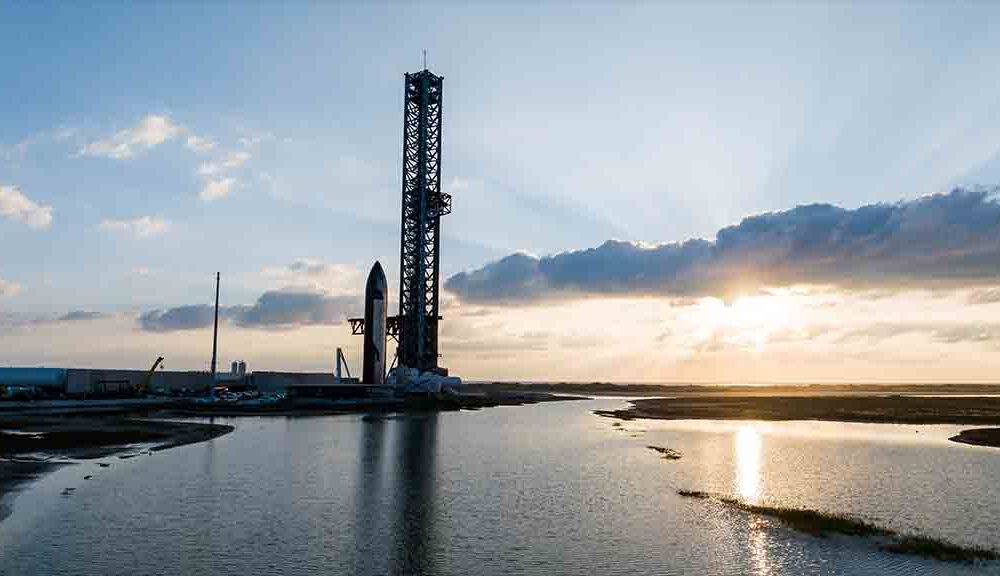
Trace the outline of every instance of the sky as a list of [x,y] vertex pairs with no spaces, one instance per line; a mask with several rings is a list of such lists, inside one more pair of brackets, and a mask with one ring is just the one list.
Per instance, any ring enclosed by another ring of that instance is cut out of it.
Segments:
[[442,364],[469,380],[510,380],[735,383],[794,382],[991,382],[1000,379],[1000,83],[994,64],[1000,49],[1000,8],[987,4],[815,4],[455,4],[134,5],[0,4],[0,309],[0,365],[146,368],[160,354],[168,369],[207,369],[211,355],[211,309],[215,272],[221,272],[220,366],[242,358],[252,370],[332,370],[337,346],[360,369],[360,339],[351,336],[344,318],[360,314],[364,278],[375,259],[382,262],[393,291],[398,287],[403,74],[427,67],[445,77],[442,178],[454,209],[442,222]]

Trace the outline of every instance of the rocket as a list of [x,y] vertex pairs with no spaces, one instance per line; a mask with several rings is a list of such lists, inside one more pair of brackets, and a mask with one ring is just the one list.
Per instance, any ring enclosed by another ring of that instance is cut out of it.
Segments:
[[388,297],[387,280],[380,264],[377,260],[372,267],[367,279],[365,293],[365,328],[363,352],[363,360],[362,383],[373,385],[383,384],[385,379],[386,361],[387,303]]

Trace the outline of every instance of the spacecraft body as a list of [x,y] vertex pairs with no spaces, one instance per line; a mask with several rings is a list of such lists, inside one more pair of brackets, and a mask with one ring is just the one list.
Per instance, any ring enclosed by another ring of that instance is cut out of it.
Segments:
[[376,261],[368,276],[365,292],[365,311],[364,315],[365,327],[363,353],[363,360],[362,383],[373,385],[383,384],[385,379],[387,338],[387,306],[388,294],[386,277],[380,263]]

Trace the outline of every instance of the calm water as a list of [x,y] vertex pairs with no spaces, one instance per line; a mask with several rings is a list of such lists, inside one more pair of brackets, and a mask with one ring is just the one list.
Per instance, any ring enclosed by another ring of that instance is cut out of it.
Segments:
[[[945,439],[960,428],[818,423],[628,422],[621,431],[589,411],[623,405],[622,399],[596,400],[366,421],[360,416],[283,419],[232,419],[237,431],[213,441],[129,459],[108,458],[109,469],[91,462],[65,467],[35,483],[14,499],[12,515],[0,524],[0,573],[7,575],[102,574],[527,574],[901,574],[1000,573],[1000,566],[967,567],[881,553],[864,541],[803,536],[711,503],[677,497],[677,488],[703,489],[768,502],[857,514],[901,530],[918,530],[963,542],[1000,546],[1000,451],[953,444]],[[645,447],[650,443],[682,450],[684,459],[667,463]],[[59,495],[67,487],[77,488],[71,496]]]

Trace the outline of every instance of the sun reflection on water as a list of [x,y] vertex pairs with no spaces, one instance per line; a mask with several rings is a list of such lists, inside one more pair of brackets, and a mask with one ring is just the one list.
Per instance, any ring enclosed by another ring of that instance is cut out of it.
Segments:
[[760,472],[761,440],[759,432],[753,426],[743,426],[737,432],[735,438],[736,476],[735,480],[737,492],[745,501],[756,502],[760,497]]
[[753,518],[748,537],[749,556],[750,572],[757,576],[768,576],[772,574],[771,563],[769,557],[768,543],[764,525],[762,520]]
[[[741,498],[747,502],[756,503],[760,498],[760,475],[762,439],[759,431],[755,427],[747,425],[739,428],[734,438],[735,461],[735,488]],[[762,519],[752,517],[748,532],[749,563],[750,573],[760,576],[766,576],[772,573],[768,550],[768,544]]]

